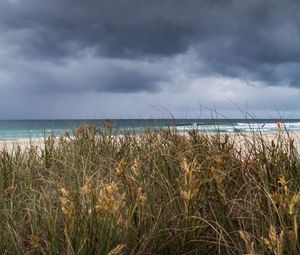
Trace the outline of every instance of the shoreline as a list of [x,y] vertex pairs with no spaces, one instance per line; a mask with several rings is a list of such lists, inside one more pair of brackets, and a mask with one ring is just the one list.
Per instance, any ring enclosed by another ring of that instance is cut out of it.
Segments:
[[[250,139],[255,136],[260,136],[264,139],[268,140],[269,142],[274,139],[279,135],[286,137],[288,136],[295,141],[295,145],[300,153],[300,130],[294,131],[290,131],[286,132],[285,130],[281,130],[281,132],[275,131],[264,131],[244,132],[246,133],[240,132],[220,132],[219,135],[229,135],[230,138],[236,140],[239,145],[244,139]],[[37,138],[24,138],[4,140],[0,140],[0,151],[3,151],[5,148],[8,152],[14,150],[18,146],[23,150],[27,149],[31,146],[37,146],[40,150],[44,145],[45,138],[41,138],[35,137]],[[212,132],[202,132],[198,132],[207,135],[214,135],[218,133]],[[180,135],[187,136],[188,132],[179,132]],[[59,137],[55,137],[56,141]],[[133,135],[138,135],[137,133]],[[121,134],[117,136],[122,136]]]

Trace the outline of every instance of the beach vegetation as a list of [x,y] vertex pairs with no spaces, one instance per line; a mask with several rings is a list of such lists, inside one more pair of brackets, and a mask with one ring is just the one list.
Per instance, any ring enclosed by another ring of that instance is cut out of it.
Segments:
[[270,139],[262,131],[245,134],[207,133],[191,131],[184,135],[171,128],[158,131],[147,129],[138,135],[129,130],[121,136],[112,122],[106,122],[102,127],[90,126],[83,126],[58,138],[51,136],[45,139],[43,148],[30,144],[26,150],[16,147],[12,150],[4,149],[0,152],[0,254],[7,254],[208,254],[300,254],[299,230],[300,218],[300,159],[295,141],[285,129],[279,129]]

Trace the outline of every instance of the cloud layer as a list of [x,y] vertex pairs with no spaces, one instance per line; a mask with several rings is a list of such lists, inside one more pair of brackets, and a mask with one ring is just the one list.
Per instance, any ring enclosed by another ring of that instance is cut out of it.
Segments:
[[[72,0],[1,0],[0,6],[0,90],[3,101],[6,96],[25,98],[51,98],[56,100],[63,96],[93,94],[93,98],[117,94],[127,98],[122,101],[127,103],[138,94],[149,95],[154,101],[163,95],[167,98],[189,93],[197,81],[211,81],[198,85],[198,93],[209,94],[211,99],[205,100],[209,104],[219,103],[224,93],[211,84],[217,79],[220,84],[224,80],[239,81],[241,94],[248,89],[249,84],[260,84],[256,93],[261,93],[266,86],[278,86],[284,90],[294,90],[286,87],[300,88],[300,15],[300,2],[296,0],[255,0],[251,1],[229,0],[118,0],[111,1],[97,0],[76,1]],[[45,107],[44,112],[54,111],[50,106]],[[230,85],[225,85],[225,91],[230,90]],[[119,108],[115,104],[111,103],[111,107]],[[210,95],[212,90],[217,96]],[[115,96],[108,96],[112,101]],[[36,116],[41,116],[37,111]]]

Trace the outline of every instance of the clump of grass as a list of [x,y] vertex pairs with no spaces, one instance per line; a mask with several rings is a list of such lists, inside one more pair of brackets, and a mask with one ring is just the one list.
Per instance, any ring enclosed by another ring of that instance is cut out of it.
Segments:
[[121,137],[112,122],[107,122],[103,129],[92,126],[82,126],[71,135],[67,133],[58,139],[49,136],[43,149],[32,146],[25,150],[0,151],[0,254],[220,254],[300,254],[299,240],[300,162],[295,143],[288,133],[279,131],[273,140],[267,139],[261,132],[245,136],[241,134],[237,137],[219,133],[211,134],[192,132],[184,136],[173,130],[163,130],[159,132],[148,130],[138,135],[128,132]]

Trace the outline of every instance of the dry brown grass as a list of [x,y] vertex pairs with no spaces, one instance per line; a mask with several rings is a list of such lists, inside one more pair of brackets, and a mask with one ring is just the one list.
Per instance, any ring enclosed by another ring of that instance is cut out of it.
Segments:
[[0,151],[0,254],[299,254],[300,250],[298,233],[300,193],[300,160],[293,141],[281,130],[272,140],[264,139],[262,134],[244,137],[242,148],[236,145],[236,140],[225,134],[210,135],[192,132],[187,136],[182,136],[172,130],[165,130],[158,133],[147,130],[139,135],[127,133],[123,136],[115,136],[118,132],[111,123],[106,123],[105,127],[99,129],[94,126],[84,126],[76,130],[73,137],[68,134],[60,138],[55,147],[53,138],[47,139],[41,154],[34,145],[28,150]]

